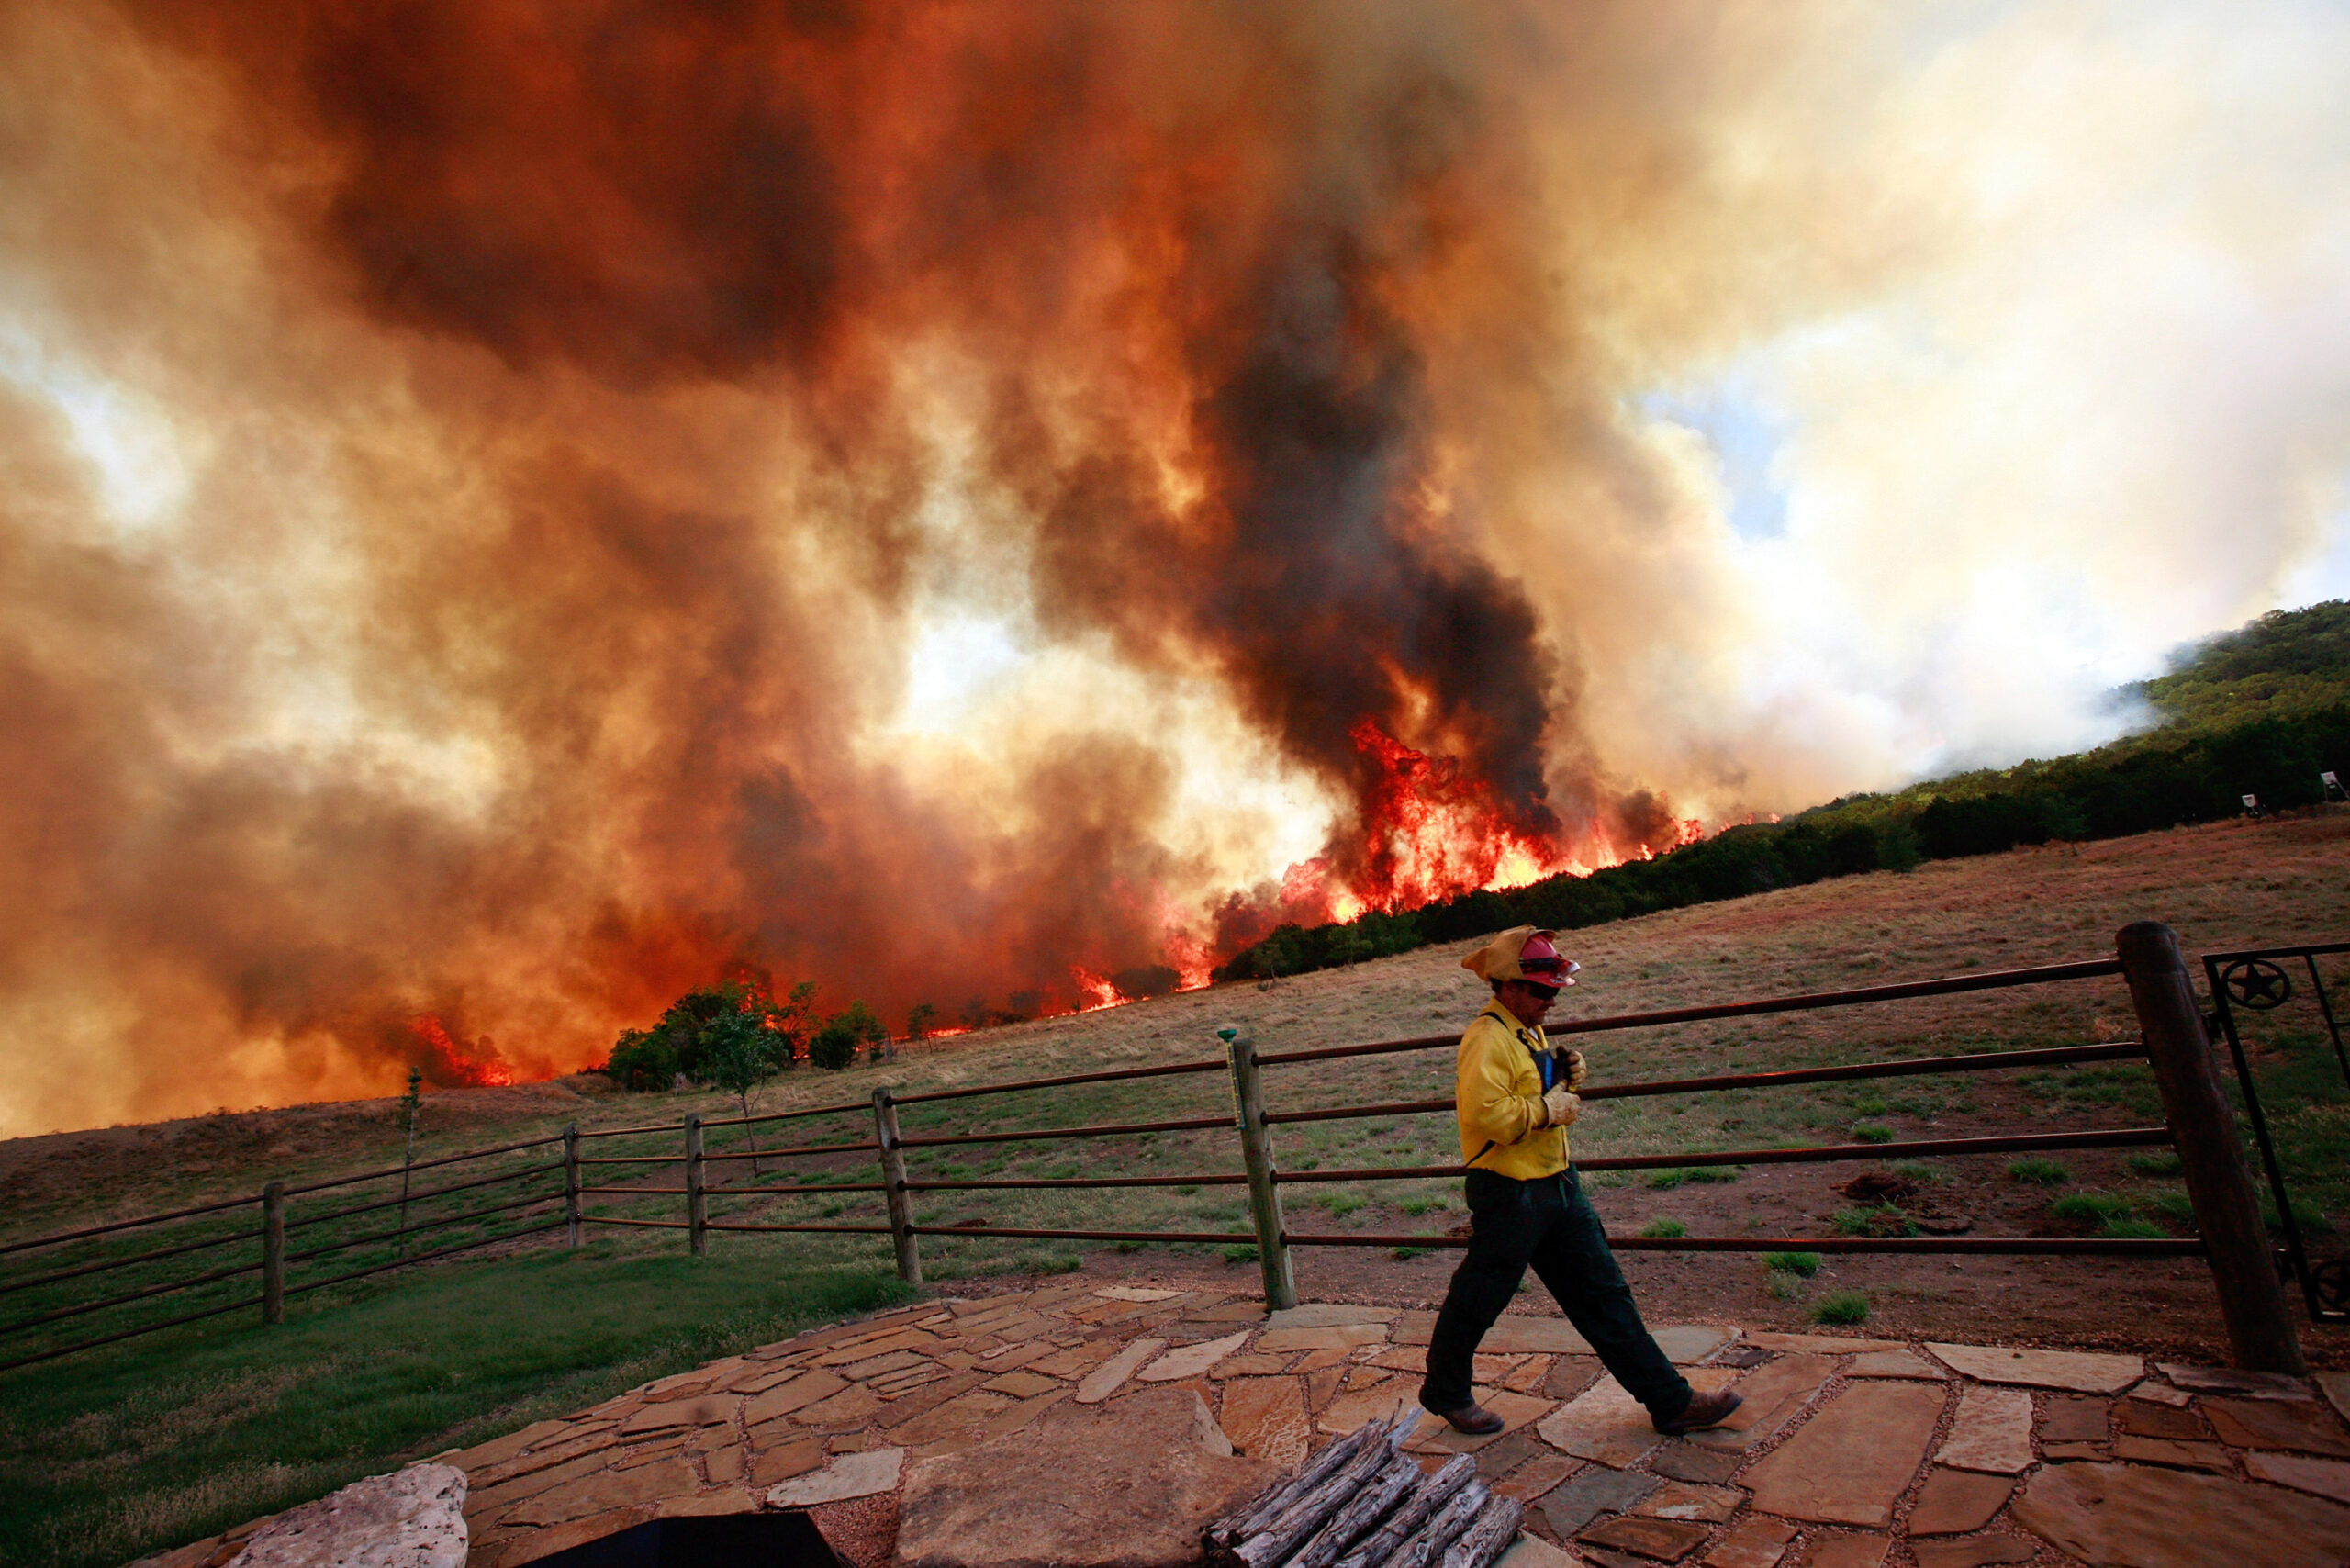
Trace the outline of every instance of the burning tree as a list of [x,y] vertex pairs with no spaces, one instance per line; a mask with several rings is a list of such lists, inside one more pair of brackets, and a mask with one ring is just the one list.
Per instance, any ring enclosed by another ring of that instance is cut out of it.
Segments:
[[747,1091],[795,1061],[815,988],[802,981],[779,1004],[765,986],[744,980],[686,993],[675,1002],[651,1029],[623,1031],[602,1070],[624,1089],[643,1091],[671,1087],[679,1076],[735,1092],[747,1109]]

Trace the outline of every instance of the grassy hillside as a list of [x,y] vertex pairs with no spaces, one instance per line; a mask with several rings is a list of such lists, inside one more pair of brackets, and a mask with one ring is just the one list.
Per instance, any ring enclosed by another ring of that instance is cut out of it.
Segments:
[[[2311,820],[2229,823],[2107,843],[1928,864],[1910,875],[1871,874],[1619,923],[1582,934],[1575,950],[1588,969],[1565,1011],[1615,1013],[2103,955],[2126,920],[2165,917],[2194,948],[2350,932],[2350,812]],[[861,1104],[882,1081],[912,1091],[1217,1056],[1216,1026],[1246,1026],[1271,1050],[1454,1031],[1483,1001],[1452,946],[1270,983],[1244,983],[959,1036],[878,1067],[792,1074],[759,1093],[758,1109]],[[398,1136],[388,1102],[251,1113],[0,1144],[0,1239],[256,1189],[269,1176],[301,1181],[397,1158]],[[1629,1077],[2127,1036],[2131,1014],[2117,983],[1605,1037],[1594,1049],[1608,1074]],[[454,1091],[427,1095],[422,1157],[543,1134],[574,1121],[589,1129],[733,1113],[718,1093],[596,1094],[578,1081],[520,1090]],[[1579,1136],[1585,1149],[1646,1153],[1829,1134],[1855,1119],[1841,1090],[1595,1106]],[[923,1194],[923,1223],[1245,1230],[1240,1192],[1208,1184],[1078,1195],[1058,1191]],[[1205,1074],[908,1107],[909,1136],[1210,1115],[1228,1105],[1226,1081]],[[939,1179],[1238,1170],[1230,1134],[1203,1131],[1082,1142],[1001,1143],[915,1151],[915,1170]],[[1449,1061],[1438,1052],[1272,1070],[1268,1092],[1275,1109],[1446,1093]],[[878,1196],[794,1193],[802,1178],[828,1183],[872,1179],[867,1156],[842,1153],[724,1175],[742,1188],[712,1209],[784,1220],[878,1219]],[[1308,1170],[1376,1148],[1382,1162],[1454,1158],[1449,1121],[1434,1117],[1284,1126],[1279,1137],[1285,1164]],[[1083,1249],[1057,1242],[932,1238],[924,1249],[938,1275],[1069,1268]],[[1414,1228],[1411,1204],[1458,1203],[1446,1183],[1302,1195],[1337,1221],[1391,1230]],[[1866,1113],[1903,1137],[1988,1115],[1956,1085],[1930,1085],[1912,1109]],[[856,1141],[871,1134],[863,1108],[760,1130],[763,1147]],[[871,1257],[875,1241],[789,1238],[796,1257]],[[674,1156],[676,1133],[603,1142],[597,1152]],[[2108,1110],[2067,1100],[2029,1114],[2098,1118]],[[1814,1204],[1790,1225],[1828,1224],[1840,1204]],[[740,1128],[712,1133],[713,1151],[746,1148]],[[674,1187],[674,1162],[627,1179]],[[667,1214],[677,1203],[666,1197],[610,1212]],[[2136,1091],[2109,1098],[2113,1114],[2145,1108]]]
[[2245,793],[2273,812],[2322,801],[2322,770],[2350,778],[2350,603],[2333,601],[2269,616],[2178,655],[2171,674],[2118,694],[2119,700],[2143,703],[2157,723],[2089,753],[1955,775],[1891,793],[1852,796],[1773,823],[1737,827],[1655,858],[1579,877],[1562,876],[1505,892],[1479,891],[1415,910],[1310,928],[1284,925],[1219,969],[1218,979],[1263,978],[1349,963],[1526,923],[1575,930],[1640,914],[1876,870],[1906,870],[1924,861],[1994,853],[2017,846],[2098,840],[2240,816]]

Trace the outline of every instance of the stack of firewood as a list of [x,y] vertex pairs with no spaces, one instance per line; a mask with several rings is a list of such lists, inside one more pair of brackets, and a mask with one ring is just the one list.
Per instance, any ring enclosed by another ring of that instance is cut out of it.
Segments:
[[1462,1453],[1431,1473],[1402,1447],[1421,1420],[1417,1408],[1408,1406],[1390,1421],[1371,1421],[1315,1454],[1305,1466],[1208,1528],[1203,1537],[1211,1560],[1225,1568],[1485,1568],[1516,1539],[1523,1503],[1494,1495],[1475,1475],[1474,1462]]

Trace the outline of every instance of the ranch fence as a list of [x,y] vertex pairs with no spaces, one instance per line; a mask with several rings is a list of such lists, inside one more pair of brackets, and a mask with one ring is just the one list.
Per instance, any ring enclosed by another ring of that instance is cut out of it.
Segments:
[[[33,1310],[0,1327],[0,1345],[16,1336],[186,1292],[195,1309],[82,1338],[22,1347],[0,1372],[256,1306],[264,1324],[282,1322],[286,1297],[561,1229],[574,1247],[591,1226],[684,1230],[690,1253],[705,1254],[711,1233],[815,1233],[890,1238],[900,1276],[921,1282],[921,1238],[1002,1238],[1119,1243],[1206,1243],[1255,1249],[1269,1307],[1297,1304],[1291,1250],[1302,1247],[1460,1248],[1466,1235],[1292,1230],[1282,1193],[1310,1183],[1406,1182],[1461,1175],[1461,1164],[1282,1170],[1273,1131],[1284,1124],[1450,1114],[1451,1097],[1282,1109],[1268,1102],[1268,1075],[1333,1060],[1452,1049],[1457,1033],[1299,1051],[1262,1051],[1249,1035],[1225,1029],[1221,1058],[912,1092],[879,1087],[865,1101],[763,1114],[564,1133],[295,1186],[272,1182],[258,1194],[1,1244],[0,1260],[47,1254],[49,1266],[0,1282]],[[2113,958],[1840,991],[1561,1021],[1547,1030],[1555,1038],[2121,979],[2139,1023],[2140,1039],[1588,1086],[1585,1102],[1771,1090],[1802,1085],[2137,1061],[2152,1069],[2165,1114],[2158,1124],[2088,1130],[1580,1158],[1579,1171],[1866,1161],[2137,1147],[2175,1148],[2199,1233],[2192,1238],[1729,1235],[1610,1236],[1618,1250],[2205,1258],[2237,1365],[2271,1372],[2304,1370],[2278,1265],[2311,1275],[2228,1001],[2227,964],[2286,955],[2313,957],[2350,951],[2350,942],[2207,956],[2216,1012],[2209,1028],[2170,928],[2143,922],[2121,931]],[[1133,1230],[923,1223],[916,1199],[952,1192],[1246,1186],[1248,1230]],[[1229,1079],[1229,1112],[1139,1122],[957,1132],[901,1131],[901,1109],[1098,1084],[1211,1074]],[[1017,1177],[909,1175],[907,1152],[1006,1143],[1126,1138],[1174,1133],[1231,1133],[1241,1169],[1167,1174]],[[880,1195],[887,1221],[769,1222],[710,1213],[712,1197],[778,1193]],[[2225,1037],[2284,1226],[2286,1246],[2273,1247],[2216,1063],[2213,1032]],[[786,1190],[711,1180],[711,1169],[867,1155],[874,1180],[808,1181]],[[870,1134],[761,1148],[757,1138],[788,1124],[850,1120]],[[400,1191],[314,1211],[292,1201],[397,1182]],[[184,1261],[232,1247],[241,1260],[184,1275]],[[123,1276],[97,1300],[72,1300],[78,1281]],[[141,1249],[136,1234],[167,1225],[185,1238]],[[413,1175],[429,1170],[465,1178],[415,1191]],[[610,1209],[680,1199],[660,1216]],[[711,1148],[710,1134],[737,1133],[744,1147]],[[2313,1316],[2340,1305],[2310,1296]]]

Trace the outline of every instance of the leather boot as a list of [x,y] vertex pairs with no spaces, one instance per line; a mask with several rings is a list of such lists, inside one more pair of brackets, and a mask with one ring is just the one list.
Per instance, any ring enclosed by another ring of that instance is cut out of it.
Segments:
[[1456,1410],[1433,1412],[1458,1431],[1467,1435],[1488,1436],[1501,1432],[1506,1425],[1504,1417],[1472,1402]]
[[1652,1420],[1654,1430],[1668,1436],[1680,1436],[1688,1432],[1716,1426],[1730,1416],[1742,1403],[1742,1397],[1734,1392],[1722,1391],[1712,1393],[1697,1393],[1680,1415],[1671,1420]]

